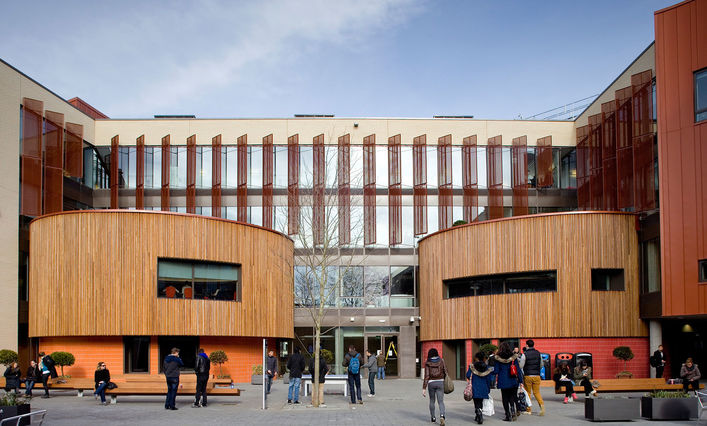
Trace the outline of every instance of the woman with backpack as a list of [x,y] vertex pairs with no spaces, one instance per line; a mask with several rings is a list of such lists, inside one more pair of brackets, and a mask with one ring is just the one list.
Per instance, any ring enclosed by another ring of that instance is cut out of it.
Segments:
[[500,344],[497,355],[495,357],[495,368],[497,376],[497,386],[501,391],[503,404],[505,415],[504,421],[516,421],[518,414],[516,408],[519,384],[522,387],[523,379],[523,373],[518,361],[519,354],[513,352],[513,349],[508,341]]
[[466,374],[467,380],[471,380],[472,388],[472,396],[475,408],[475,421],[479,424],[483,424],[483,413],[482,415],[483,400],[489,398],[490,388],[495,378],[494,368],[486,364],[487,355],[483,352],[478,352],[475,356],[476,361],[470,366]]
[[439,355],[437,349],[431,348],[428,352],[423,383],[423,387],[422,396],[426,397],[426,391],[429,387],[429,407],[431,418],[431,422],[436,423],[435,410],[435,397],[439,406],[440,418],[440,425],[445,425],[444,388],[444,379],[447,373],[447,369],[443,359]]

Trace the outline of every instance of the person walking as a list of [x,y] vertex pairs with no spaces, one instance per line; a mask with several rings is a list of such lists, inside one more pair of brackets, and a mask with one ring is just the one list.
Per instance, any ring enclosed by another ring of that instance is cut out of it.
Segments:
[[486,363],[487,357],[484,352],[477,352],[474,363],[470,365],[466,374],[467,381],[471,381],[472,385],[472,397],[475,409],[475,421],[479,424],[483,424],[483,415],[482,411],[483,405],[483,400],[489,398],[490,390],[492,383],[495,378],[494,367],[489,367]]
[[[321,350],[320,349],[319,370],[319,384],[318,399],[320,407],[326,407],[324,400],[324,385],[326,376],[329,371],[329,367],[328,366]],[[313,356],[310,361],[309,368],[310,373],[313,379],[315,376],[315,357]],[[312,393],[314,396],[314,389],[312,389]]]
[[278,363],[273,350],[268,351],[268,357],[266,361],[266,379],[267,377],[266,386],[266,393],[269,394],[271,390],[272,383],[274,376],[276,379],[278,369],[277,368]]
[[349,352],[344,356],[343,366],[347,368],[348,378],[347,377],[351,400],[351,404],[355,404],[358,400],[358,404],[363,404],[361,393],[360,371],[362,363],[361,356],[356,350],[354,345],[349,345]]
[[498,352],[495,358],[495,369],[497,373],[497,386],[501,391],[502,399],[505,415],[504,421],[515,421],[518,415],[516,408],[519,384],[522,386],[524,377],[518,361],[519,355],[514,353],[512,348],[508,342],[502,342],[499,346]]
[[30,365],[27,370],[25,380],[25,387],[26,385],[25,395],[32,397],[32,390],[36,382],[41,380],[42,375],[40,370],[35,360],[31,360]]
[[652,357],[651,364],[656,370],[656,378],[663,378],[664,374],[664,370],[666,362],[666,359],[663,350],[663,346],[659,345],[657,349],[654,353]]
[[425,363],[425,370],[422,395],[426,397],[426,390],[429,389],[429,409],[431,418],[431,422],[436,423],[435,410],[435,398],[439,406],[440,418],[440,425],[444,425],[446,420],[445,416],[444,395],[444,379],[447,373],[447,369],[443,359],[440,357],[436,348],[431,348],[428,352],[427,359]]
[[385,354],[383,351],[379,351],[377,355],[377,377],[380,381],[385,379],[385,369],[386,361]]
[[40,358],[40,362],[39,366],[42,375],[41,378],[44,390],[44,394],[41,398],[50,398],[49,391],[49,386],[48,381],[50,377],[53,378],[59,377],[56,372],[55,363],[51,356],[47,355],[43,352],[39,352],[38,357]]
[[367,358],[367,362],[362,366],[368,370],[368,382],[369,392],[368,397],[375,397],[375,380],[377,373],[377,357],[370,352],[370,350],[366,351]]
[[699,381],[701,377],[701,373],[699,369],[697,364],[694,363],[692,358],[688,357],[685,362],[681,367],[680,376],[683,380],[683,388],[685,393],[688,393],[690,385],[692,385],[692,387],[695,392],[699,391]]
[[575,367],[574,372],[574,376],[575,382],[580,386],[584,387],[585,398],[591,395],[595,396],[597,392],[595,391],[591,382],[592,378],[592,367],[589,367],[584,359],[579,361],[579,365]]
[[299,348],[294,348],[293,353],[288,360],[287,367],[290,372],[288,394],[288,404],[294,403],[295,404],[299,404],[299,395],[303,370],[305,369],[305,362]]
[[165,357],[163,364],[163,370],[166,378],[167,392],[165,403],[165,409],[173,410],[177,410],[176,403],[176,396],[179,388],[180,372],[180,368],[185,365],[179,356],[180,349],[175,347],[171,349],[170,354]]
[[5,388],[4,388],[6,392],[10,392],[19,393],[20,382],[21,374],[21,370],[17,362],[13,362],[5,369],[4,376],[6,380]]
[[207,387],[210,371],[210,360],[203,348],[199,348],[195,363],[196,383],[195,401],[192,405],[193,408],[203,407],[207,407]]
[[558,367],[556,367],[553,373],[553,381],[555,381],[555,389],[557,390],[564,385],[565,389],[565,397],[563,402],[566,404],[576,399],[576,395],[574,392],[574,387],[573,383],[571,379],[571,372],[569,367],[566,362],[562,362]]
[[[540,374],[542,363],[540,352],[534,348],[534,341],[530,339],[526,341],[526,347],[524,351],[525,359],[525,364],[523,368],[524,377],[523,382],[524,386],[529,398],[532,392],[540,409],[539,416],[544,416],[545,412],[545,407],[543,399],[540,392],[541,379]],[[532,408],[528,407],[525,411],[529,414],[532,414]]]
[[95,385],[94,398],[98,398],[100,395],[101,403],[102,405],[106,405],[106,401],[105,392],[108,385],[110,381],[110,374],[104,362],[100,362],[97,364],[97,368],[94,373],[94,379]]

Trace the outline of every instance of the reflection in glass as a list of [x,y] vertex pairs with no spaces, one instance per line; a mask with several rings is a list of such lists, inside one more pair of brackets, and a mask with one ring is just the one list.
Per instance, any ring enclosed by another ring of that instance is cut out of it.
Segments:
[[222,148],[225,155],[222,155],[222,187],[233,188],[237,187],[237,146],[223,146]]
[[389,286],[389,270],[387,266],[366,266],[364,269],[364,305],[368,307],[385,307],[389,306],[389,295],[390,291]]
[[376,146],[375,151],[376,177],[376,188],[387,188],[389,183],[388,180],[388,150],[387,145],[383,146]]
[[413,176],[413,150],[412,146],[408,145],[402,145],[401,148],[400,169],[401,175],[401,183],[402,187],[407,188],[412,188],[414,183]]
[[160,260],[158,262],[158,297],[193,299],[202,299],[236,301],[240,300],[239,284],[240,266],[228,264],[205,262],[194,262],[182,260]]
[[511,147],[502,147],[502,165],[503,179],[503,183],[502,188],[511,188],[512,181],[511,178]]
[[463,179],[462,156],[462,151],[461,147],[457,146],[453,146],[452,151],[452,183],[454,188],[462,188],[463,184]]
[[388,246],[389,236],[389,216],[388,212],[389,210],[388,206],[376,206],[376,246]]
[[413,206],[402,206],[402,245],[413,247],[415,242],[414,237],[414,215]]
[[275,169],[274,186],[276,188],[287,188],[288,184],[288,146],[277,146],[277,144],[274,148],[274,171]]
[[437,146],[426,146],[427,177],[427,188],[438,188],[437,151]]
[[360,145],[350,145],[350,184],[351,188],[363,188],[363,147]]
[[488,181],[487,172],[487,159],[486,157],[487,151],[486,147],[477,147],[477,162],[478,184],[478,188],[487,188]]
[[212,188],[212,147],[208,146],[196,146],[196,188]]
[[391,295],[405,295],[414,296],[414,266],[391,266]]
[[358,307],[363,306],[364,285],[363,280],[363,267],[359,266],[340,267],[341,281],[341,299],[340,307]]
[[257,145],[248,146],[248,168],[249,172],[248,177],[248,188],[261,188],[263,179],[262,162],[262,147]]
[[[299,182],[300,188],[312,188],[313,182],[313,150],[312,145],[299,145],[300,159]],[[311,221],[304,223],[311,223]]]

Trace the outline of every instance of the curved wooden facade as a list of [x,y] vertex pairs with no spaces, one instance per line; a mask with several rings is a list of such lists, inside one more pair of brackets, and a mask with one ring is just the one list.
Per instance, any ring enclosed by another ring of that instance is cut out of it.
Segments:
[[[30,260],[29,283],[32,296],[29,305],[29,336],[59,336],[170,335],[293,337],[293,242],[284,235],[252,225],[200,216],[150,211],[75,211],[41,217],[30,224]],[[241,265],[241,302],[228,301],[162,298],[157,296],[157,258],[174,258],[236,263]]]
[[[630,213],[576,212],[517,217],[465,225],[448,229],[422,239],[419,244],[420,282],[420,341],[436,340],[533,337],[569,337],[648,336],[647,326],[639,318],[639,249],[635,216]],[[532,293],[491,295],[443,299],[443,280],[470,276],[543,270],[557,270],[557,291]],[[591,268],[624,268],[625,291],[592,291],[591,286]]]

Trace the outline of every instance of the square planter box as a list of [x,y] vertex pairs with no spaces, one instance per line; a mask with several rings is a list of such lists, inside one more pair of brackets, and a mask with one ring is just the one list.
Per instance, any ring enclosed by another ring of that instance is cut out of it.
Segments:
[[642,397],[641,402],[641,406],[642,416],[654,420],[688,420],[692,418],[697,418],[698,414],[698,403],[696,397],[684,398],[662,398]]
[[254,385],[262,385],[263,383],[263,376],[261,375],[252,375],[251,378],[251,384]]
[[[29,413],[31,411],[30,404],[24,404],[16,406],[0,406],[0,421],[4,419],[20,415]],[[19,425],[30,425],[31,418],[27,417],[20,422]]]
[[640,418],[640,400],[637,398],[587,398],[585,401],[585,418],[592,421],[627,421]]

